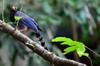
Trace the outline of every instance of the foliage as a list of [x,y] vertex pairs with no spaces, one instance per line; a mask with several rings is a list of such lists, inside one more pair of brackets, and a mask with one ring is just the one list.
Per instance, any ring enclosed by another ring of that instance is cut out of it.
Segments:
[[14,17],[16,21],[18,21],[23,17],[16,16]]
[[84,44],[80,42],[74,41],[69,38],[63,37],[59,37],[52,39],[52,42],[62,42],[61,45],[66,45],[70,46],[64,49],[64,54],[70,53],[71,52],[76,51],[79,56],[80,57],[84,56],[88,57],[88,53],[85,53],[86,50]]

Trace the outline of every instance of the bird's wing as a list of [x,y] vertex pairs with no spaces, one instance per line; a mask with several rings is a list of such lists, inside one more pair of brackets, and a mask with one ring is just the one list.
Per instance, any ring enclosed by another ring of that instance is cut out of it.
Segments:
[[42,31],[42,30],[37,23],[36,20],[35,20],[31,18],[31,19],[37,27],[38,29],[38,30]]
[[34,32],[39,33],[39,31],[38,27],[34,22],[33,20],[30,19],[32,18],[24,17],[18,22],[21,24],[23,24],[28,27],[34,30]]
[[[35,25],[36,26],[38,30],[42,31],[36,21],[32,18],[22,12],[18,11],[17,12],[15,15],[16,16],[22,17],[24,20],[29,21],[30,21],[30,23]],[[32,22],[34,23],[31,23]]]

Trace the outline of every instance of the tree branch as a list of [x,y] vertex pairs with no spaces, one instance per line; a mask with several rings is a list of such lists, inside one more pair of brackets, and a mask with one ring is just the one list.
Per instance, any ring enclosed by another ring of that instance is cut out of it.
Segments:
[[43,58],[51,63],[52,63],[56,66],[86,66],[86,65],[75,61],[63,58],[57,56],[51,52],[50,52],[46,50],[39,44],[35,42],[25,35],[21,33],[21,32],[16,30],[10,25],[0,20],[0,30],[9,34],[19,41],[23,44],[29,48],[34,52],[41,56]]

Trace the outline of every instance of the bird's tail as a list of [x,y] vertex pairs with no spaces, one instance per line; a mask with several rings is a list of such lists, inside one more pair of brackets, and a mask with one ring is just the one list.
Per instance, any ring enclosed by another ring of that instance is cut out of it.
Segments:
[[38,33],[36,33],[36,37],[38,38],[41,43],[41,47],[42,45],[46,50],[47,48],[45,45],[45,41],[44,41],[42,36]]

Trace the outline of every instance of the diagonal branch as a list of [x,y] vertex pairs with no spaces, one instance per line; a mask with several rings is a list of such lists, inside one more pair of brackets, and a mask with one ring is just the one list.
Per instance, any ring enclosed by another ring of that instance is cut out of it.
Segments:
[[49,62],[54,64],[54,66],[86,66],[86,65],[75,61],[63,58],[57,56],[51,52],[50,52],[46,50],[39,44],[31,40],[30,38],[23,34],[21,32],[16,30],[15,32],[15,29],[13,27],[6,23],[0,20],[0,30],[11,35],[12,36],[23,44],[29,48],[34,52],[36,53]]

